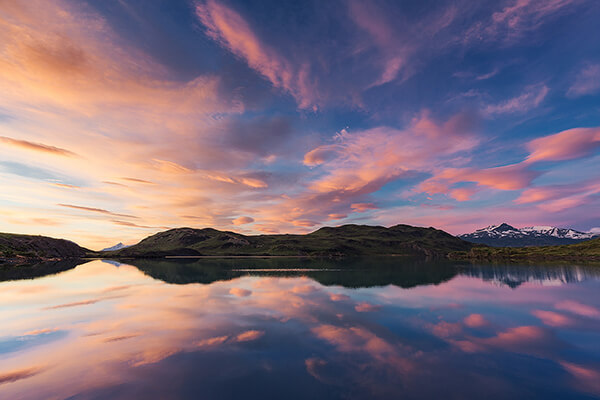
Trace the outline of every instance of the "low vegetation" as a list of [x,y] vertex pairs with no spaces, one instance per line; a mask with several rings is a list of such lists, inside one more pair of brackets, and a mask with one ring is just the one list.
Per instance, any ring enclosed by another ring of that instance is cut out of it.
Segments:
[[597,238],[575,244],[554,246],[522,247],[504,247],[500,248],[496,247],[476,246],[467,251],[451,252],[449,258],[460,260],[493,261],[526,261],[524,260],[539,261],[600,261],[600,238]]
[[443,231],[432,228],[422,228],[405,225],[398,225],[388,228],[377,226],[355,225],[346,225],[338,227],[325,227],[306,235],[264,235],[248,236],[230,232],[224,232],[209,228],[205,229],[180,228],[158,233],[143,240],[136,245],[113,252],[106,252],[105,256],[128,257],[201,256],[343,256],[366,255],[417,255],[433,257],[443,257],[451,251],[468,251],[473,245]]
[[42,236],[13,234],[7,233],[0,233],[0,262],[6,262],[17,263],[30,261],[43,260],[74,258],[83,257],[90,253],[90,250],[83,248],[70,241],[62,239],[58,239]]

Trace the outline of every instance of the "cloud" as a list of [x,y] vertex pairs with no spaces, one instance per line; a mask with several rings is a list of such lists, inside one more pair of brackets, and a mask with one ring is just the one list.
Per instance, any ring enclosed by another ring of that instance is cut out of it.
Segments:
[[3,136],[0,136],[0,143],[4,143],[13,146],[35,151],[69,157],[76,156],[76,154],[68,150],[60,148],[39,143],[36,143],[28,141],[15,139]]
[[8,372],[0,373],[0,385],[2,384],[9,383],[28,378],[43,372],[46,368],[38,367],[33,367],[29,368],[10,371]]
[[531,313],[538,318],[546,325],[554,327],[561,327],[570,325],[573,323],[572,319],[562,314],[551,311],[541,310],[535,310]]
[[448,194],[449,194],[449,196],[458,201],[466,201],[470,200],[473,195],[479,191],[476,187],[461,187],[463,188],[458,188],[450,190]]
[[567,96],[573,98],[594,94],[600,91],[600,64],[593,64],[582,69],[577,76],[574,83],[567,91]]
[[76,205],[64,204],[58,204],[58,206],[79,210],[90,212],[105,214],[113,216],[131,218],[139,218],[137,217],[132,215],[115,213],[104,209],[91,207],[80,206]]
[[[111,222],[117,225],[129,227],[147,229],[156,229],[161,227],[157,227],[142,225],[137,224],[127,221],[115,220],[111,220]],[[165,228],[167,227],[162,227]]]
[[[473,182],[481,186],[485,186],[500,190],[519,190],[527,187],[541,173],[527,169],[527,165],[521,164],[516,164],[498,167],[478,169],[474,168],[447,168],[420,184],[418,188],[430,194],[452,192],[448,189],[451,185],[462,182]],[[473,191],[473,189],[467,189],[467,195]],[[460,189],[454,189],[459,191],[459,198],[461,197]]]
[[526,145],[531,154],[527,158],[527,162],[548,161],[562,161],[586,156],[594,152],[600,145],[600,128],[574,128],[557,133],[532,140]]
[[570,300],[566,300],[556,304],[555,307],[558,310],[568,311],[574,314],[586,317],[600,319],[600,310],[592,306],[580,303],[575,301]]
[[208,0],[204,3],[198,3],[196,7],[196,13],[201,23],[205,26],[207,35],[237,56],[245,60],[249,66],[267,78],[275,87],[280,88],[294,96],[299,103],[299,108],[308,108],[314,106],[316,101],[303,72],[304,66],[299,66],[298,70],[285,57],[262,41],[256,34],[245,19],[231,8],[212,0]]
[[201,341],[196,342],[196,346],[199,347],[211,347],[220,345],[227,341],[229,338],[229,336],[218,336],[220,337],[215,337],[199,340]]
[[539,106],[549,92],[549,88],[546,85],[540,84],[538,85],[528,86],[522,94],[518,96],[497,104],[491,104],[486,106],[483,110],[484,114],[491,115],[515,113],[525,113]]
[[240,288],[234,288],[230,289],[229,293],[238,297],[246,297],[251,295],[252,293],[252,291],[246,289]]
[[258,339],[263,336],[265,332],[264,331],[254,330],[250,330],[241,333],[236,336],[235,340],[238,342],[244,342],[253,341]]
[[463,320],[464,324],[468,327],[473,328],[478,328],[483,327],[488,325],[489,323],[484,317],[483,315],[479,314],[470,314]]
[[[148,184],[152,185],[156,183],[150,181],[136,178],[126,177],[122,177],[119,179],[124,180],[130,182],[137,183]],[[109,182],[110,184],[114,184],[113,182]],[[118,186],[118,183],[117,184]]]
[[591,180],[565,185],[551,185],[526,188],[514,202],[517,204],[526,204],[537,203],[539,208],[553,212],[558,212],[567,209],[583,205],[592,201],[594,196],[600,193],[600,184],[595,180]]
[[239,217],[231,221],[235,225],[241,225],[248,224],[254,222],[254,219],[250,217],[244,216],[240,217]]
[[354,203],[350,205],[351,209],[356,212],[364,212],[370,210],[374,210],[378,208],[377,206],[372,203]]
[[46,307],[47,310],[63,308],[74,307],[78,306],[94,304],[104,299],[89,299],[91,300],[86,300],[68,303],[52,306]]
[[568,13],[573,12],[574,6],[580,0],[515,0],[507,2],[499,2],[496,4],[508,4],[498,11],[494,12],[488,20],[478,21],[469,29],[465,33],[465,41],[482,41],[487,42],[498,41],[508,45],[520,40],[539,29],[543,25],[552,19]]
[[381,305],[376,305],[364,302],[361,302],[355,306],[355,311],[360,312],[372,312],[377,311],[381,309]]

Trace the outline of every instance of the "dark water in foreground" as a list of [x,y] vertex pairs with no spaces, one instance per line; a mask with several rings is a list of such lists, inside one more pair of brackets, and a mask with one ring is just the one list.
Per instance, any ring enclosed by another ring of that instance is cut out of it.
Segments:
[[499,399],[598,398],[600,394],[600,267],[514,266],[477,266],[412,262],[401,259],[374,258],[366,260],[306,261],[296,259],[135,261],[134,265],[95,261],[77,266],[45,266],[42,270],[55,275],[36,277],[36,269],[0,273],[0,279],[21,279],[0,282],[0,399],[199,399],[436,398],[455,399],[474,398]]

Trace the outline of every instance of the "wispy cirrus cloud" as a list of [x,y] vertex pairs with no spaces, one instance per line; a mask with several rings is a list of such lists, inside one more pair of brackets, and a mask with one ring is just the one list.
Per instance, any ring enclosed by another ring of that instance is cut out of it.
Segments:
[[40,152],[63,156],[68,156],[70,157],[77,155],[71,151],[61,148],[40,143],[31,142],[29,141],[16,139],[3,136],[0,136],[0,142],[8,145],[35,151]]
[[539,29],[543,25],[555,18],[573,12],[573,6],[583,2],[579,0],[512,0],[496,3],[502,8],[492,13],[488,20],[478,21],[465,33],[465,40],[469,41],[478,40],[487,42],[498,41],[502,42],[506,45],[510,44]]
[[496,104],[488,104],[483,110],[483,114],[492,115],[516,113],[525,113],[539,106],[545,98],[549,91],[549,88],[543,84],[537,84],[539,85],[528,86],[523,93],[518,96],[512,98]]
[[204,3],[197,3],[196,8],[196,14],[207,30],[208,35],[236,55],[246,60],[249,66],[265,76],[275,87],[280,88],[288,92],[298,100],[300,108],[308,108],[316,105],[317,100],[304,71],[305,66],[296,67],[294,64],[261,40],[242,16],[231,8],[212,0],[208,0]]
[[82,206],[67,204],[58,204],[59,206],[72,209],[84,211],[88,212],[99,213],[118,217],[135,218],[139,218],[137,217],[132,215],[115,213],[104,209],[99,208]]

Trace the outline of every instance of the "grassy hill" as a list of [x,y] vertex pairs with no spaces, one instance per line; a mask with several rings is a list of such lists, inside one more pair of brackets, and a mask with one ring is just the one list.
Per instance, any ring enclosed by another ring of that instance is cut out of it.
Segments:
[[521,261],[525,260],[538,261],[600,261],[600,238],[597,238],[575,244],[552,246],[526,247],[506,247],[500,248],[480,246],[476,246],[467,251],[453,252],[449,254],[449,258],[460,260],[465,259],[481,261]]
[[81,247],[70,241],[62,239],[56,239],[43,236],[25,235],[6,233],[0,233],[0,262],[5,261],[14,261],[54,259],[74,258],[83,257],[91,251]]
[[443,231],[432,228],[422,228],[405,225],[398,225],[388,228],[377,226],[355,225],[346,225],[338,227],[325,227],[306,235],[262,235],[250,236],[208,228],[204,229],[180,228],[158,233],[143,240],[136,245],[117,251],[104,253],[103,257],[138,257],[191,256],[333,256],[378,255],[413,255],[435,257],[442,257],[452,251],[468,251],[473,245]]

